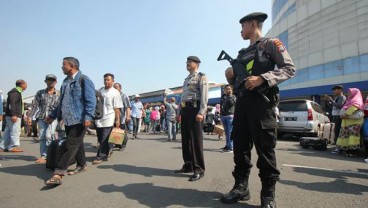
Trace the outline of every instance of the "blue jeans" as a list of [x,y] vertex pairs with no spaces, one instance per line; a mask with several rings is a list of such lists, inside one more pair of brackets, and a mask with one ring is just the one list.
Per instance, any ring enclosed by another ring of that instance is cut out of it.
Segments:
[[368,140],[368,117],[365,117],[364,120],[364,122],[362,126],[363,132],[363,134],[364,140]]
[[5,117],[6,121],[6,125],[4,133],[2,138],[0,141],[0,148],[4,150],[9,150],[15,147],[20,146],[20,142],[19,138],[21,133],[21,118],[17,118],[17,121],[14,123],[13,124],[12,117],[8,116]]
[[54,120],[50,125],[48,124],[43,120],[38,120],[39,135],[40,145],[40,151],[41,157],[42,157],[46,158],[47,154],[47,149],[52,140],[53,140],[57,124],[58,123],[57,120]]
[[169,140],[173,140],[174,139],[175,141],[176,137],[176,123],[175,121],[171,121],[167,119],[168,130],[167,133],[168,131],[168,136]]
[[233,140],[231,139],[231,135],[233,118],[232,116],[221,116],[221,121],[223,125],[226,137],[226,147],[229,149],[233,150]]

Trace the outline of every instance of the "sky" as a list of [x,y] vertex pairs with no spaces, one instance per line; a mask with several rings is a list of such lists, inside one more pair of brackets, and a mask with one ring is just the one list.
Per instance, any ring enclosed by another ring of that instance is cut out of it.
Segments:
[[28,84],[28,88],[24,93],[24,97],[35,95],[36,91],[47,87],[44,82],[46,74],[55,74],[58,78],[58,90],[65,76],[62,72],[61,67],[63,58],[69,56],[78,57],[80,64],[80,70],[92,79],[97,89],[103,86],[103,74],[108,73],[115,74],[115,82],[121,83],[125,94],[131,95],[174,87],[181,86],[188,73],[185,62],[188,56],[195,55],[201,59],[199,70],[207,75],[208,80],[220,83],[227,83],[223,73],[230,64],[225,61],[218,62],[217,58],[222,49],[235,58],[239,49],[249,46],[249,41],[242,40],[240,33],[241,27],[238,20],[252,12],[258,11],[267,13],[270,17],[264,22],[263,33],[267,33],[271,26],[271,0],[152,0],[62,0],[0,0],[0,88],[5,94],[14,87],[16,79],[24,79]]

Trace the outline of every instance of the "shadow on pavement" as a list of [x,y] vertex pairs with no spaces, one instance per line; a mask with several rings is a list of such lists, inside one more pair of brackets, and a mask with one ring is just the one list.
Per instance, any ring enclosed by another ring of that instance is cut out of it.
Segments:
[[148,167],[140,167],[129,165],[121,164],[117,164],[115,165],[101,165],[97,166],[98,168],[105,169],[112,169],[116,171],[121,172],[132,174],[136,174],[141,175],[146,177],[161,176],[171,176],[188,177],[191,175],[179,174],[174,173],[174,170],[163,169]]
[[3,153],[0,157],[3,160],[21,160],[31,162],[35,162],[37,159],[38,158],[34,156],[24,155],[19,155],[19,153],[16,155],[14,155],[10,153]]
[[337,179],[331,182],[321,182],[309,183],[311,182],[306,183],[287,180],[281,180],[279,181],[281,184],[298,187],[298,188],[306,190],[321,192],[330,193],[352,194],[353,195],[363,195],[363,192],[368,192],[368,187],[363,185],[350,183],[346,181],[348,180],[342,179]]
[[367,179],[368,177],[367,171],[360,171],[356,173],[352,172],[339,172],[328,170],[315,169],[299,167],[294,167],[293,170],[298,173],[303,173],[315,176],[330,178],[336,178],[336,180],[329,182],[324,182],[306,183],[287,180],[280,180],[280,183],[286,185],[295,186],[301,189],[323,192],[332,193],[341,193],[359,195],[363,195],[363,192],[368,192],[368,187],[363,185],[346,182],[348,178],[356,178]]
[[[214,149],[204,148],[203,151],[210,152],[220,152],[221,154],[221,149],[219,148]],[[180,149],[181,151],[182,147],[180,146],[178,147],[170,147],[173,149]]]
[[[151,183],[136,183],[134,184],[130,184],[123,186],[117,186],[113,184],[103,185],[98,188],[99,191],[106,193],[119,192],[123,193],[126,197],[130,199],[137,200],[139,203],[152,208],[167,207],[171,206],[194,207],[224,207],[224,205],[219,201],[220,193],[216,192],[211,192],[201,191],[193,189],[177,189],[173,188],[156,186]],[[249,205],[237,203],[238,204],[226,205],[226,207],[254,207]]]
[[52,172],[47,169],[46,170],[45,164],[33,164],[29,165],[20,166],[8,167],[2,167],[0,170],[4,173],[17,175],[28,176],[35,176],[43,180],[45,180],[49,178]]
[[298,173],[303,173],[315,176],[331,178],[342,179],[353,178],[357,178],[368,179],[368,174],[361,173],[357,172],[358,173],[350,172],[338,172],[331,170],[316,169],[299,167],[293,167],[293,170]]

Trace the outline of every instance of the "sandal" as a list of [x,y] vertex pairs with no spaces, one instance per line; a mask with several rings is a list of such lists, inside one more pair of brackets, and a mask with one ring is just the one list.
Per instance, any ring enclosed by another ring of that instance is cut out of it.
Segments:
[[35,162],[35,163],[40,164],[45,164],[46,163],[46,159],[41,157],[42,158],[37,159]]
[[97,165],[102,163],[102,160],[97,159],[92,162],[93,165]]
[[47,185],[61,185],[62,183],[62,176],[56,177],[54,176],[52,177],[44,183]]
[[74,170],[68,171],[68,175],[73,175],[86,171],[86,164],[84,167],[80,167],[80,166],[75,168]]

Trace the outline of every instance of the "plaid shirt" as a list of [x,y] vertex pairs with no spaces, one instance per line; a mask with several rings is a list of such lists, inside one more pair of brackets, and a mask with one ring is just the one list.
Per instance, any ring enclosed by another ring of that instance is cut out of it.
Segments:
[[60,91],[56,90],[55,90],[53,94],[50,95],[47,91],[47,89],[43,89],[38,91],[33,102],[30,117],[38,119],[44,119],[55,109],[56,109],[59,103]]

